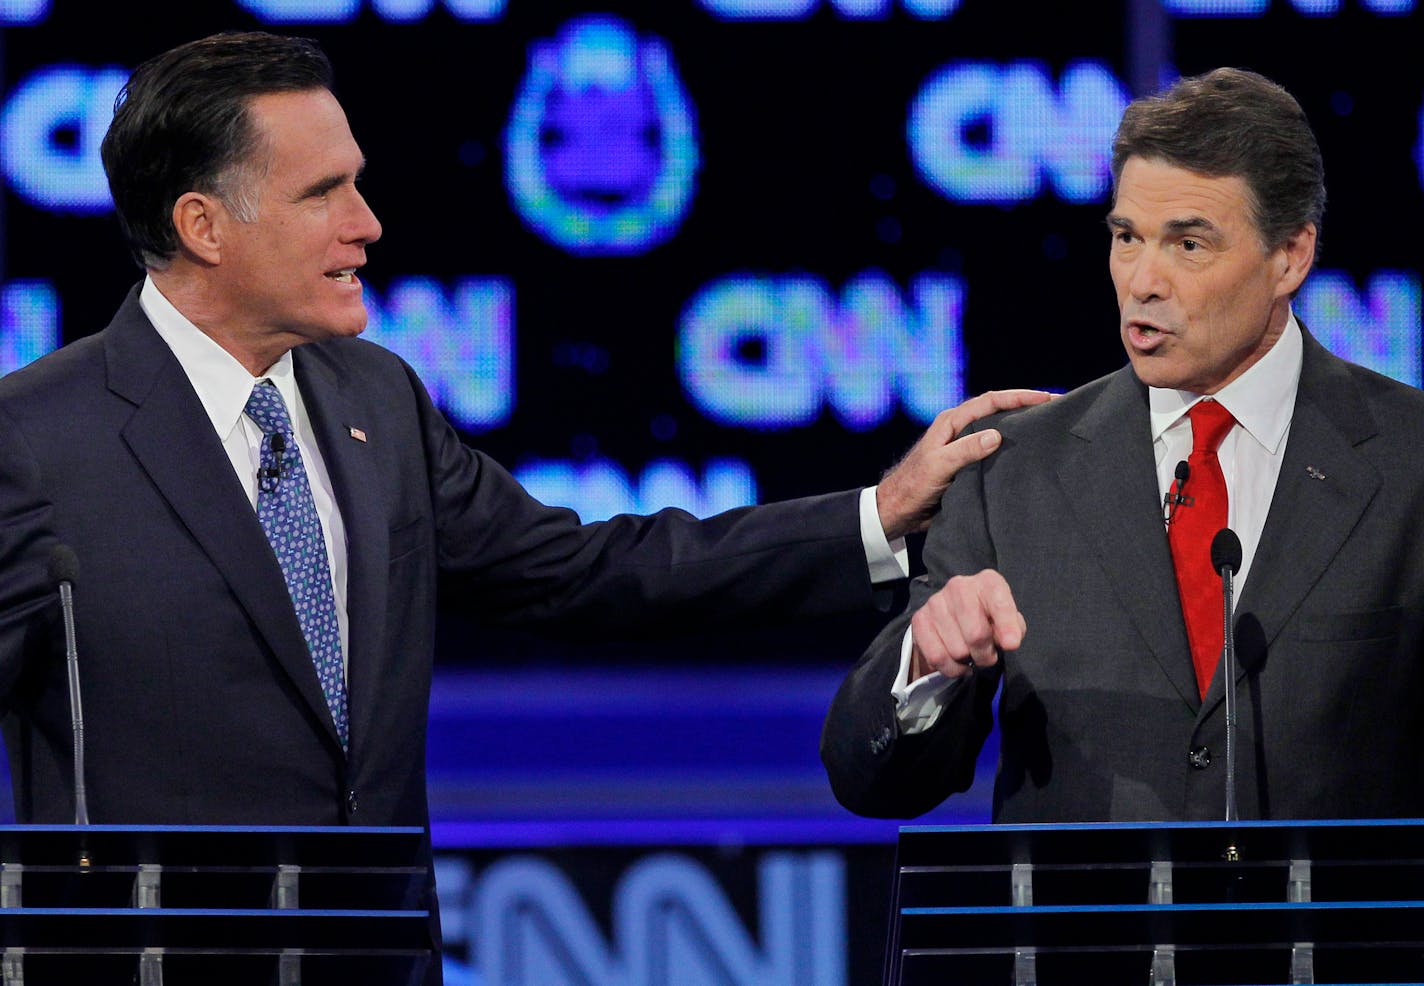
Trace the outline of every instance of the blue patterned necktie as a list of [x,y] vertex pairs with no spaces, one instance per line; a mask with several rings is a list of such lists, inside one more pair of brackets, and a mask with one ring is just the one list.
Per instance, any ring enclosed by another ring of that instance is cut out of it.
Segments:
[[255,386],[244,410],[265,434],[261,446],[257,514],[280,566],[344,751],[348,744],[348,712],[340,637],[328,557],[321,525],[286,406],[276,387],[265,381]]

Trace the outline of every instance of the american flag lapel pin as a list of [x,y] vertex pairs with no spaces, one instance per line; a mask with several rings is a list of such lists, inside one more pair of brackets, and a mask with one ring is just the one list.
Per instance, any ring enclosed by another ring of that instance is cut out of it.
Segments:
[[348,430],[351,438],[352,438],[362,443],[367,443],[367,436],[363,429],[353,426],[349,426]]

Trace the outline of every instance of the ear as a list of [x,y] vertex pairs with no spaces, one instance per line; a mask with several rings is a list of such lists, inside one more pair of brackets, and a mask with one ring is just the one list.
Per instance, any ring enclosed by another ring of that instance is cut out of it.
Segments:
[[1291,297],[1297,292],[1313,265],[1317,238],[1317,229],[1314,223],[1308,223],[1289,238],[1276,252],[1276,262],[1280,271],[1276,292],[1278,297]]
[[180,250],[189,254],[201,263],[215,265],[221,262],[222,230],[228,217],[220,202],[213,197],[202,193],[190,191],[179,197],[173,207],[172,218]]

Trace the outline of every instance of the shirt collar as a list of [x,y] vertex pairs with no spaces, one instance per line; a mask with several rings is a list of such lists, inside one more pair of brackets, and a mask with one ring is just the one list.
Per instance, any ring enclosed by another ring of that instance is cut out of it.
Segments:
[[146,277],[139,300],[146,316],[177,359],[197,394],[219,438],[225,440],[238,425],[254,385],[261,380],[269,378],[278,389],[290,412],[295,415],[297,393],[291,352],[287,352],[261,376],[254,378],[241,363],[189,320],[162,294],[150,277]]
[[[1300,329],[1292,311],[1280,338],[1260,360],[1213,396],[1257,442],[1272,454],[1277,454],[1292,417],[1303,358],[1303,343]],[[1154,443],[1195,404],[1202,399],[1202,395],[1183,390],[1149,388],[1149,402],[1152,436]]]

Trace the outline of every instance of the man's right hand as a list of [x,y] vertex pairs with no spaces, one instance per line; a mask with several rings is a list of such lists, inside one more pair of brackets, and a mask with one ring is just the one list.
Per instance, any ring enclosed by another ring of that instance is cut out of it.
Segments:
[[999,661],[999,652],[1015,650],[1021,645],[1026,631],[1026,621],[1018,610],[1008,583],[999,572],[986,568],[977,575],[953,577],[917,611],[911,619],[912,649],[908,679],[913,681],[937,670],[950,679],[961,677],[974,669],[994,666]]

